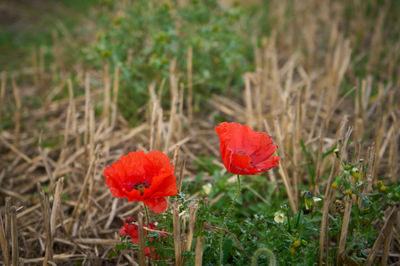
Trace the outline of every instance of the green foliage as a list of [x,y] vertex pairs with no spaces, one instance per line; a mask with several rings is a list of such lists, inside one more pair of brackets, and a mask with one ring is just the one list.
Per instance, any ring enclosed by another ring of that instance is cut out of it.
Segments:
[[[122,84],[120,102],[123,113],[127,116],[132,115],[138,107],[142,106],[148,99],[148,85],[154,81],[159,83],[164,79],[168,80],[171,61],[175,58],[177,63],[176,68],[176,73],[186,73],[189,47],[193,48],[193,88],[195,92],[202,92],[194,95],[197,105],[213,93],[227,92],[227,88],[235,88],[242,85],[242,74],[252,68],[253,57],[251,44],[246,40],[246,29],[243,22],[247,17],[247,13],[243,12],[241,8],[226,9],[220,6],[215,0],[201,1],[190,1],[184,7],[174,6],[156,1],[141,0],[132,2],[118,17],[105,16],[102,21],[101,29],[97,36],[97,41],[95,45],[84,51],[87,59],[101,67],[104,62],[108,62],[112,69],[117,66],[121,67],[121,78]],[[187,85],[186,75],[179,78]],[[110,8],[118,8],[116,3]]]

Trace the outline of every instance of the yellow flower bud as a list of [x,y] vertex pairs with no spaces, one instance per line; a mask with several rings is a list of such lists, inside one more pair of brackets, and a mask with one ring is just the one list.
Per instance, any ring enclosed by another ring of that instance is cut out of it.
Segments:
[[388,188],[384,185],[383,184],[380,188],[380,191],[385,192],[387,189]]
[[338,187],[338,185],[335,181],[333,184],[332,182],[332,187],[333,189],[337,189]]
[[299,247],[301,244],[302,243],[298,240],[295,240],[293,243],[293,247]]
[[353,178],[358,179],[359,177],[359,173],[357,172],[353,172],[352,174]]
[[290,248],[289,250],[291,254],[295,254],[296,252],[295,248],[291,247],[293,248]]

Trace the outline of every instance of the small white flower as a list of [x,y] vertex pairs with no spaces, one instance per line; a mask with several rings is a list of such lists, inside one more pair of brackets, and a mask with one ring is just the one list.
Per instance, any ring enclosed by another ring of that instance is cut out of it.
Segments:
[[313,201],[316,202],[318,202],[322,200],[321,198],[317,197],[313,197]]
[[274,215],[275,215],[274,220],[277,223],[284,223],[285,217],[284,213],[280,211],[276,211]]
[[202,188],[205,194],[208,195],[210,194],[212,190],[212,186],[211,183],[208,183],[204,185],[203,184]]

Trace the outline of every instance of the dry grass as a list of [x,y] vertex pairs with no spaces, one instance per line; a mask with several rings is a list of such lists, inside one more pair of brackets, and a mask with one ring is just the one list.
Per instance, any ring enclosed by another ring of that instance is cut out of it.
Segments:
[[[399,175],[399,156],[400,108],[396,99],[400,99],[399,82],[391,78],[400,75],[399,42],[390,45],[385,42],[384,21],[388,6],[374,6],[382,11],[370,34],[371,24],[357,13],[347,26],[340,18],[344,11],[340,2],[306,0],[308,1],[272,1],[273,9],[272,20],[276,22],[271,35],[263,39],[262,47],[255,49],[257,70],[244,75],[243,99],[233,99],[228,95],[214,95],[208,104],[216,110],[206,118],[193,112],[192,64],[188,64],[186,73],[175,73],[175,61],[171,59],[170,80],[159,84],[149,84],[149,102],[138,111],[143,119],[132,129],[118,111],[119,69],[110,75],[106,64],[103,71],[79,70],[74,72],[79,88],[85,91],[84,95],[73,95],[72,80],[65,78],[62,85],[52,85],[51,76],[65,71],[62,49],[62,40],[55,36],[55,61],[51,72],[43,72],[43,58],[34,53],[32,72],[19,75],[3,72],[0,93],[0,118],[4,118],[6,102],[13,103],[13,126],[0,132],[0,190],[1,200],[0,239],[3,263],[8,264],[69,264],[73,261],[81,261],[85,264],[99,265],[109,263],[107,254],[119,240],[118,232],[123,219],[140,213],[140,204],[114,199],[105,184],[102,174],[104,167],[132,150],[160,150],[174,158],[180,185],[195,178],[191,165],[201,155],[208,154],[218,157],[218,140],[213,131],[213,116],[218,113],[233,121],[247,124],[257,130],[268,132],[277,140],[281,162],[279,170],[269,172],[269,179],[285,186],[292,210],[296,212],[299,205],[299,184],[308,184],[317,195],[323,187],[325,196],[320,238],[320,266],[326,258],[326,253],[330,246],[327,234],[328,215],[333,203],[331,184],[339,169],[339,162],[321,154],[338,145],[345,160],[364,159],[369,171],[365,179],[372,187],[378,176],[388,176],[394,182]],[[366,265],[372,265],[376,256],[382,256],[382,261],[388,261],[388,254],[400,251],[398,207],[388,211],[386,223],[381,226],[381,232],[370,252]],[[182,252],[192,249],[193,233],[196,207],[191,208],[189,221],[182,221],[175,205],[171,207],[174,219],[175,265],[183,265]],[[22,98],[29,94],[37,94],[49,99],[64,90],[70,98],[47,102],[39,109],[32,109],[22,104]],[[306,170],[306,162],[301,149],[301,140],[311,149],[319,152],[314,187]],[[346,236],[351,205],[356,198],[347,197],[338,255],[339,263],[346,243]],[[361,80],[354,79],[359,58],[369,53],[366,78]],[[143,263],[144,255],[138,257],[132,253],[121,253],[118,263]],[[343,34],[343,27],[349,27],[349,32],[360,34],[365,45],[353,55],[352,48],[360,36]],[[203,237],[197,237],[196,242],[196,265],[201,265]],[[161,90],[169,89],[171,104],[169,111],[162,106]],[[50,148],[38,148],[37,141],[60,140]],[[352,88],[343,94],[342,84],[348,82]],[[386,69],[373,79],[371,70]],[[96,104],[102,104],[102,115],[96,115]],[[183,75],[187,75],[188,84],[182,84],[179,79]],[[289,22],[285,17],[285,10],[294,14]],[[365,8],[361,1],[353,1],[356,8]],[[187,55],[191,63],[193,53],[190,48]],[[331,171],[329,179],[321,178]],[[327,46],[321,50],[321,45],[325,40]]]

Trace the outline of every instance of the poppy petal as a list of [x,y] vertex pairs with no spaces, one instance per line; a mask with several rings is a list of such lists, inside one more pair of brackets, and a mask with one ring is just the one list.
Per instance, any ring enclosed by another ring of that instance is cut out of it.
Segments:
[[257,169],[255,169],[250,166],[250,162],[251,158],[249,156],[245,155],[236,154],[232,154],[232,160],[230,166],[230,172],[237,174],[246,175],[250,175],[255,174],[257,173]]
[[167,206],[167,202],[165,198],[163,197],[155,197],[144,201],[145,205],[147,206],[156,213],[161,213],[166,210]]
[[273,168],[278,166],[279,164],[279,156],[274,156],[265,161],[261,162],[260,163],[256,165],[256,168],[263,171],[266,171]]
[[235,174],[250,175],[260,173],[275,167],[279,164],[279,157],[277,156],[271,158],[278,146],[273,142],[271,137],[267,134],[262,132],[257,132],[253,130],[248,126],[235,123],[230,123],[224,122],[214,128],[219,137],[221,158],[225,166],[228,171]]

